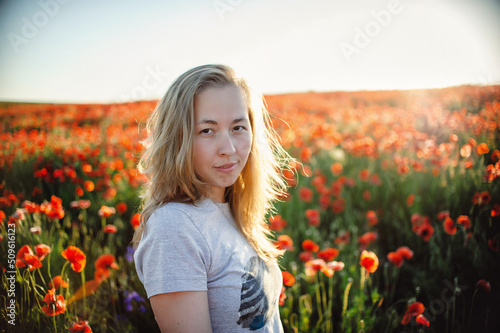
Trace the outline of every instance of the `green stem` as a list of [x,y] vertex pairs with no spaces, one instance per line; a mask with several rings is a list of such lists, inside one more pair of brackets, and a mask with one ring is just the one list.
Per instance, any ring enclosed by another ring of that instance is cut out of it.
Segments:
[[83,269],[81,272],[82,285],[84,298],[83,296],[83,304],[84,312],[87,308],[86,295],[86,289],[85,282],[86,284],[85,277],[85,272]]
[[[318,315],[319,317],[318,322],[316,327],[320,327],[319,326],[323,319],[323,314],[321,300],[320,284],[316,282],[315,284],[316,298],[318,310]],[[315,276],[315,280],[319,278],[317,273]]]
[[41,269],[37,269],[39,275],[44,286],[45,286],[47,285],[40,270]]
[[364,287],[366,279],[366,271],[364,267],[361,267],[361,276],[360,287],[360,291],[362,292],[364,291]]
[[50,267],[51,252],[50,251],[47,257],[47,269],[48,275],[50,280],[52,281],[52,277]]
[[329,288],[328,295],[329,299],[328,304],[328,310],[329,318],[328,324],[327,331],[330,332],[333,330],[333,318],[332,314],[333,306],[333,276],[329,278]]
[[347,319],[345,317],[347,309],[349,292],[351,287],[353,283],[353,279],[351,278],[349,278],[348,283],[344,292],[343,302],[342,315],[341,314],[342,320],[342,331],[345,331],[347,323]]
[[472,316],[474,305],[474,301],[478,291],[477,287],[473,295],[471,303],[471,307],[470,311],[469,318],[467,326],[467,330],[470,326],[470,324]]
[[[57,333],[57,327],[55,315],[53,315],[52,318],[53,318],[53,322],[55,331],[55,333]],[[55,305],[53,305],[53,312],[55,312]]]
[[66,261],[63,266],[61,270],[61,277],[64,278],[64,273],[66,268],[69,263],[69,261]]

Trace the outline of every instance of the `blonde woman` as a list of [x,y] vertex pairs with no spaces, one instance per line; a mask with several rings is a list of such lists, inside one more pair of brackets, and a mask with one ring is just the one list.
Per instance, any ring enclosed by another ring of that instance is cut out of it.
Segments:
[[135,263],[138,275],[145,287],[158,325],[163,332],[282,332],[278,303],[283,279],[276,261],[282,252],[275,248],[269,237],[265,216],[276,199],[285,193],[285,184],[280,176],[280,170],[288,160],[288,156],[278,143],[276,133],[270,128],[268,114],[262,103],[262,96],[253,96],[245,80],[237,77],[231,68],[221,65],[207,65],[194,68],[181,75],[170,87],[150,117],[147,125],[149,136],[145,142],[146,148],[139,164],[140,170],[148,179],[145,189],[140,226],[134,235]]

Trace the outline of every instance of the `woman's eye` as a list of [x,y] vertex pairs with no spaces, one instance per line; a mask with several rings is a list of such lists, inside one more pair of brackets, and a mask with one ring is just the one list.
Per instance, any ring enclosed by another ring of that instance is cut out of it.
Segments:
[[213,131],[210,129],[204,129],[200,131],[200,133],[205,134],[209,134]]
[[238,131],[242,131],[246,129],[244,126],[237,126],[233,128],[235,129],[233,130]]

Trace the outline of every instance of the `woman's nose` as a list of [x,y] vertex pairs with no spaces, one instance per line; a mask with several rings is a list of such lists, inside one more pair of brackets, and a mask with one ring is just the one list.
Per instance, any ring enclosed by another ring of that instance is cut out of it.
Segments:
[[222,155],[231,155],[235,153],[236,151],[235,145],[233,140],[234,140],[229,133],[225,134],[222,134],[219,141],[219,154]]

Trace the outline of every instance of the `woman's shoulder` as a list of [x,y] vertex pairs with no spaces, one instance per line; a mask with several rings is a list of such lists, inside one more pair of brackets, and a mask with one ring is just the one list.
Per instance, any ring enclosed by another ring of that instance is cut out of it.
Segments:
[[161,206],[154,211],[154,213],[159,214],[166,214],[170,215],[174,214],[181,215],[188,215],[206,212],[210,211],[214,208],[209,199],[203,199],[194,203],[190,202],[169,202]]
[[206,199],[195,203],[185,202],[170,202],[163,205],[156,209],[150,217],[146,224],[158,224],[165,225],[170,223],[177,224],[181,221],[190,220],[194,222],[198,220],[200,216],[205,216],[213,211],[214,207],[211,205],[210,201]]

